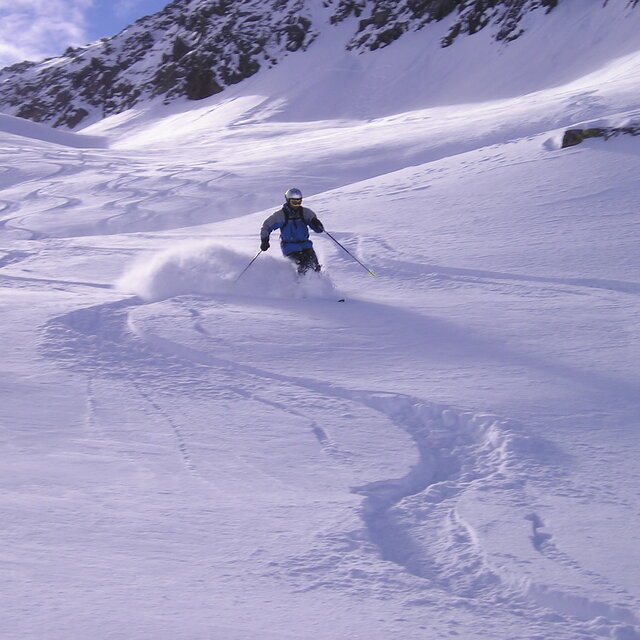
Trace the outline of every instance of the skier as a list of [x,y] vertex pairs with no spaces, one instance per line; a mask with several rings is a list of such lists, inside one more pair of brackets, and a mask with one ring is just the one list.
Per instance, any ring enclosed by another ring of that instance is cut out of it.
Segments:
[[308,226],[316,233],[324,232],[323,225],[312,210],[302,206],[302,192],[296,188],[291,188],[284,194],[285,204],[264,221],[261,231],[261,250],[266,251],[270,248],[269,237],[271,232],[280,228],[280,239],[282,254],[296,263],[298,274],[303,276],[310,268],[319,273],[321,267],[309,236]]

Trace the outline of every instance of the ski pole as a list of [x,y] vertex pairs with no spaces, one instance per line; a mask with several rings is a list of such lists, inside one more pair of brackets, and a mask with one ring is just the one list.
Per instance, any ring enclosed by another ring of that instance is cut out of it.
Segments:
[[250,262],[238,276],[231,282],[230,287],[233,287],[244,274],[251,266],[257,259],[260,255],[261,255],[262,251],[262,249]]
[[370,276],[374,276],[374,272],[366,266],[359,260],[345,247],[337,240],[325,229],[324,232],[340,247],[352,258],[359,264],[368,272]]

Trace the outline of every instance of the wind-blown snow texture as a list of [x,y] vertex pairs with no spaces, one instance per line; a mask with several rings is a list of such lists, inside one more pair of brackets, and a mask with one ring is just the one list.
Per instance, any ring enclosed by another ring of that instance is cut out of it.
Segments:
[[[640,413],[638,189],[640,138],[624,136],[559,149],[567,127],[622,127],[640,122],[640,13],[626,2],[595,3],[566,0],[549,13],[532,11],[524,35],[505,46],[488,30],[460,37],[452,47],[417,48],[427,30],[437,44],[451,28],[452,16],[370,53],[346,49],[354,31],[340,23],[293,57],[199,103],[143,104],[72,134],[6,116],[0,119],[0,314],[4,334],[0,350],[2,637],[24,640],[114,639],[421,640],[638,640],[640,634],[638,417]],[[300,188],[331,234],[377,274],[373,278],[324,234],[312,236],[325,271],[300,282],[274,243],[237,282],[236,278],[259,250],[259,227],[291,185]],[[392,78],[406,90],[388,92],[380,79]]]

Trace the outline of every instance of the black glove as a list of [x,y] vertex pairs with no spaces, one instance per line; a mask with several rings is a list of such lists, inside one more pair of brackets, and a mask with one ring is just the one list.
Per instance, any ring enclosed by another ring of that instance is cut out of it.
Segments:
[[266,251],[269,249],[270,245],[269,238],[262,238],[260,247],[262,251]]
[[320,220],[317,218],[315,218],[310,221],[309,225],[312,229],[314,231],[318,233],[320,233],[324,231],[324,227]]

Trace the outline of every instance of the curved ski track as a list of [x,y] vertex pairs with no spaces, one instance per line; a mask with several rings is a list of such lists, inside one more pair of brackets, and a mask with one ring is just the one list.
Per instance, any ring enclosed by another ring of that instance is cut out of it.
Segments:
[[[526,619],[529,628],[547,636],[553,630],[554,638],[570,640],[592,634],[596,623],[598,636],[638,638],[637,619],[630,610],[601,603],[524,579],[490,563],[476,531],[466,522],[457,507],[458,498],[470,487],[489,487],[519,496],[516,510],[529,509],[524,517],[531,522],[531,544],[536,550],[568,570],[585,573],[577,563],[556,547],[527,498],[527,476],[530,472],[537,440],[521,427],[496,415],[459,410],[402,394],[347,389],[318,380],[289,376],[226,360],[149,332],[132,321],[129,311],[142,303],[135,298],[74,311],[49,321],[43,331],[42,353],[87,376],[89,404],[93,403],[92,379],[104,378],[129,381],[172,434],[175,450],[185,470],[207,483],[206,474],[201,472],[186,429],[161,404],[163,389],[183,390],[194,400],[212,394],[255,400],[293,414],[307,425],[334,464],[350,464],[349,456],[331,436],[330,430],[308,419],[304,413],[255,392],[259,381],[285,385],[377,411],[411,436],[419,454],[418,461],[404,477],[378,480],[352,489],[363,498],[361,510],[362,530],[318,534],[317,543],[308,553],[272,570],[273,579],[284,579],[301,591],[325,588],[386,597],[399,592],[410,593],[409,606],[460,601],[487,621],[498,608]],[[197,310],[189,309],[193,329],[207,338]],[[602,588],[606,580],[594,573],[587,576]],[[609,590],[623,593],[607,583]]]
[[[168,168],[161,161],[155,167],[128,157],[81,150],[62,150],[42,152],[37,150],[23,150],[23,162],[19,169],[5,168],[0,177],[0,188],[5,192],[0,200],[0,224],[3,229],[19,233],[32,240],[48,237],[74,237],[99,234],[106,235],[125,232],[162,230],[175,227],[178,218],[180,227],[197,225],[235,215],[247,208],[246,198],[240,190],[215,184],[221,202],[233,203],[234,213],[222,211],[220,206],[212,205],[209,187],[223,177],[232,179],[230,172],[209,166],[174,165]],[[77,216],[65,226],[64,210],[75,211],[86,208],[85,222],[79,223]],[[0,160],[10,155],[10,150],[0,150]],[[56,225],[49,230],[49,217]]]

